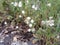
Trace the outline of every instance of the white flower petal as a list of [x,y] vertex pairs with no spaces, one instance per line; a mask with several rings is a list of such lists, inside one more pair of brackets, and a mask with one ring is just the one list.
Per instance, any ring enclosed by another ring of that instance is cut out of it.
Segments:
[[32,32],[35,32],[35,28],[32,28]]
[[18,5],[20,7],[22,7],[22,2],[20,1]]
[[33,10],[35,7],[35,5],[32,5]]
[[17,6],[19,4],[16,2],[14,2],[14,6]]
[[60,38],[59,34],[57,37],[58,38]]
[[11,4],[14,4],[14,2],[11,2]]
[[29,21],[26,21],[27,24],[29,24]]
[[22,14],[25,14],[25,12],[26,11],[22,10]]
[[26,22],[28,25],[30,22],[31,17],[27,17],[24,22]]
[[48,3],[47,6],[51,7],[51,3]]
[[19,19],[20,18],[23,16],[19,15]]
[[28,0],[25,2],[29,3],[29,1]]
[[51,17],[53,16],[49,17],[50,21],[53,17]]
[[35,7],[35,11],[36,10],[39,8]]
[[45,21],[41,21],[41,24],[44,25],[45,23]]
[[29,27],[32,27],[32,24],[29,24]]
[[26,30],[29,32],[32,30],[30,29]]
[[49,21],[53,23],[54,23],[54,20]]
[[34,5],[32,5],[32,8],[36,10],[38,9],[38,7]]
[[32,17],[27,17],[27,20],[30,20],[31,18]]
[[32,18],[31,23],[34,23],[34,20]]
[[6,20],[4,23],[5,24],[7,24]]
[[54,26],[54,23],[48,25],[53,26]]
[[16,29],[20,27],[16,26]]

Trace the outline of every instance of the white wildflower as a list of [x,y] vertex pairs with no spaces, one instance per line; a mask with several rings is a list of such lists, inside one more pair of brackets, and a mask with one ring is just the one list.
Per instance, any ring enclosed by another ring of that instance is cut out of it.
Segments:
[[30,17],[25,18],[28,20],[29,20],[32,18]]
[[19,19],[20,18],[23,16],[19,15]]
[[14,2],[11,2],[11,4],[14,4]]
[[11,34],[14,34],[14,32],[11,32]]
[[43,26],[45,23],[45,21],[42,20],[41,23]]
[[19,4],[16,2],[15,1],[13,5],[16,6]]
[[6,25],[7,23],[5,20],[4,24]]
[[31,18],[32,17],[27,17],[25,20],[25,21],[28,25],[30,22],[29,22]]
[[50,20],[54,17],[50,16],[52,17],[49,17],[49,21]]
[[35,7],[35,11],[36,10],[39,8]]
[[29,21],[26,21],[27,24],[29,24]]
[[22,14],[25,14],[25,12],[26,11],[22,10]]
[[26,30],[29,32],[32,30],[30,29]]
[[20,27],[16,26],[16,29]]
[[60,38],[59,34],[57,37],[58,38]]
[[32,18],[31,23],[34,23],[34,20]]
[[32,8],[36,10],[37,10],[37,7],[34,5],[32,5]]
[[32,24],[29,24],[29,27],[32,27]]
[[51,21],[47,20],[45,21],[47,26],[49,26],[50,22]]
[[18,7],[22,7],[22,3],[21,0],[18,4]]
[[48,3],[47,6],[51,7],[51,3]]
[[53,26],[54,26],[54,23],[48,25]]
[[29,1],[28,0],[25,2],[29,3]]
[[46,23],[46,25],[53,26],[54,26],[54,20],[48,20]]
[[41,24],[44,25],[50,26],[54,26],[54,20],[45,20],[47,21],[42,21]]
[[35,5],[32,5],[33,10],[35,7]]
[[32,28],[32,32],[35,32],[35,28]]

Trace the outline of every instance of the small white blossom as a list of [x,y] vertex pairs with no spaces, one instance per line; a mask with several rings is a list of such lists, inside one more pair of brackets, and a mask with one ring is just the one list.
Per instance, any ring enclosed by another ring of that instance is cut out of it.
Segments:
[[22,7],[22,2],[20,1],[18,5],[20,7]]
[[29,27],[32,27],[32,24],[29,24]]
[[32,30],[30,29],[26,30],[29,32]]
[[32,32],[35,32],[35,28],[32,28]]
[[50,25],[50,26],[54,26],[54,23],[53,23],[51,24]]
[[50,16],[52,17],[49,17],[49,21],[50,20],[54,17]]
[[54,26],[54,20],[45,20],[47,21],[42,21],[41,24],[44,25],[50,26]]
[[35,11],[36,10],[39,8],[35,7]]
[[48,27],[50,25],[50,21],[48,20],[44,21],[47,23],[45,23]]
[[15,31],[13,32],[11,32],[11,34],[15,34],[17,32]]
[[47,22],[46,20],[46,25],[53,26],[54,26],[54,20],[48,20]]
[[25,12],[26,11],[22,10],[22,14],[25,14]]
[[32,5],[32,8],[35,8],[35,5]]
[[23,16],[19,15],[19,19],[20,18]]
[[53,23],[54,23],[54,20],[49,20]]
[[11,34],[14,34],[14,32],[11,32]]
[[29,21],[26,21],[27,24],[29,24]]
[[42,20],[41,23],[43,26],[45,23],[45,21]]
[[34,5],[32,5],[32,8],[36,10],[39,9]]
[[16,29],[20,27],[16,26]]
[[27,20],[23,21],[27,24],[29,24],[29,20]]
[[59,39],[60,37],[58,34],[57,38]]
[[15,1],[13,5],[16,6],[19,4],[16,2]]
[[30,22],[29,22],[31,18],[32,17],[27,17],[25,20],[25,21],[28,25]]
[[7,23],[5,20],[4,24],[6,25]]
[[28,2],[30,1],[26,0],[26,3],[30,3]]
[[32,18],[30,17],[25,18],[28,20],[29,20]]
[[11,4],[14,4],[14,2],[11,2]]
[[48,3],[47,6],[51,7],[51,3]]
[[34,20],[32,18],[31,23],[34,23]]

